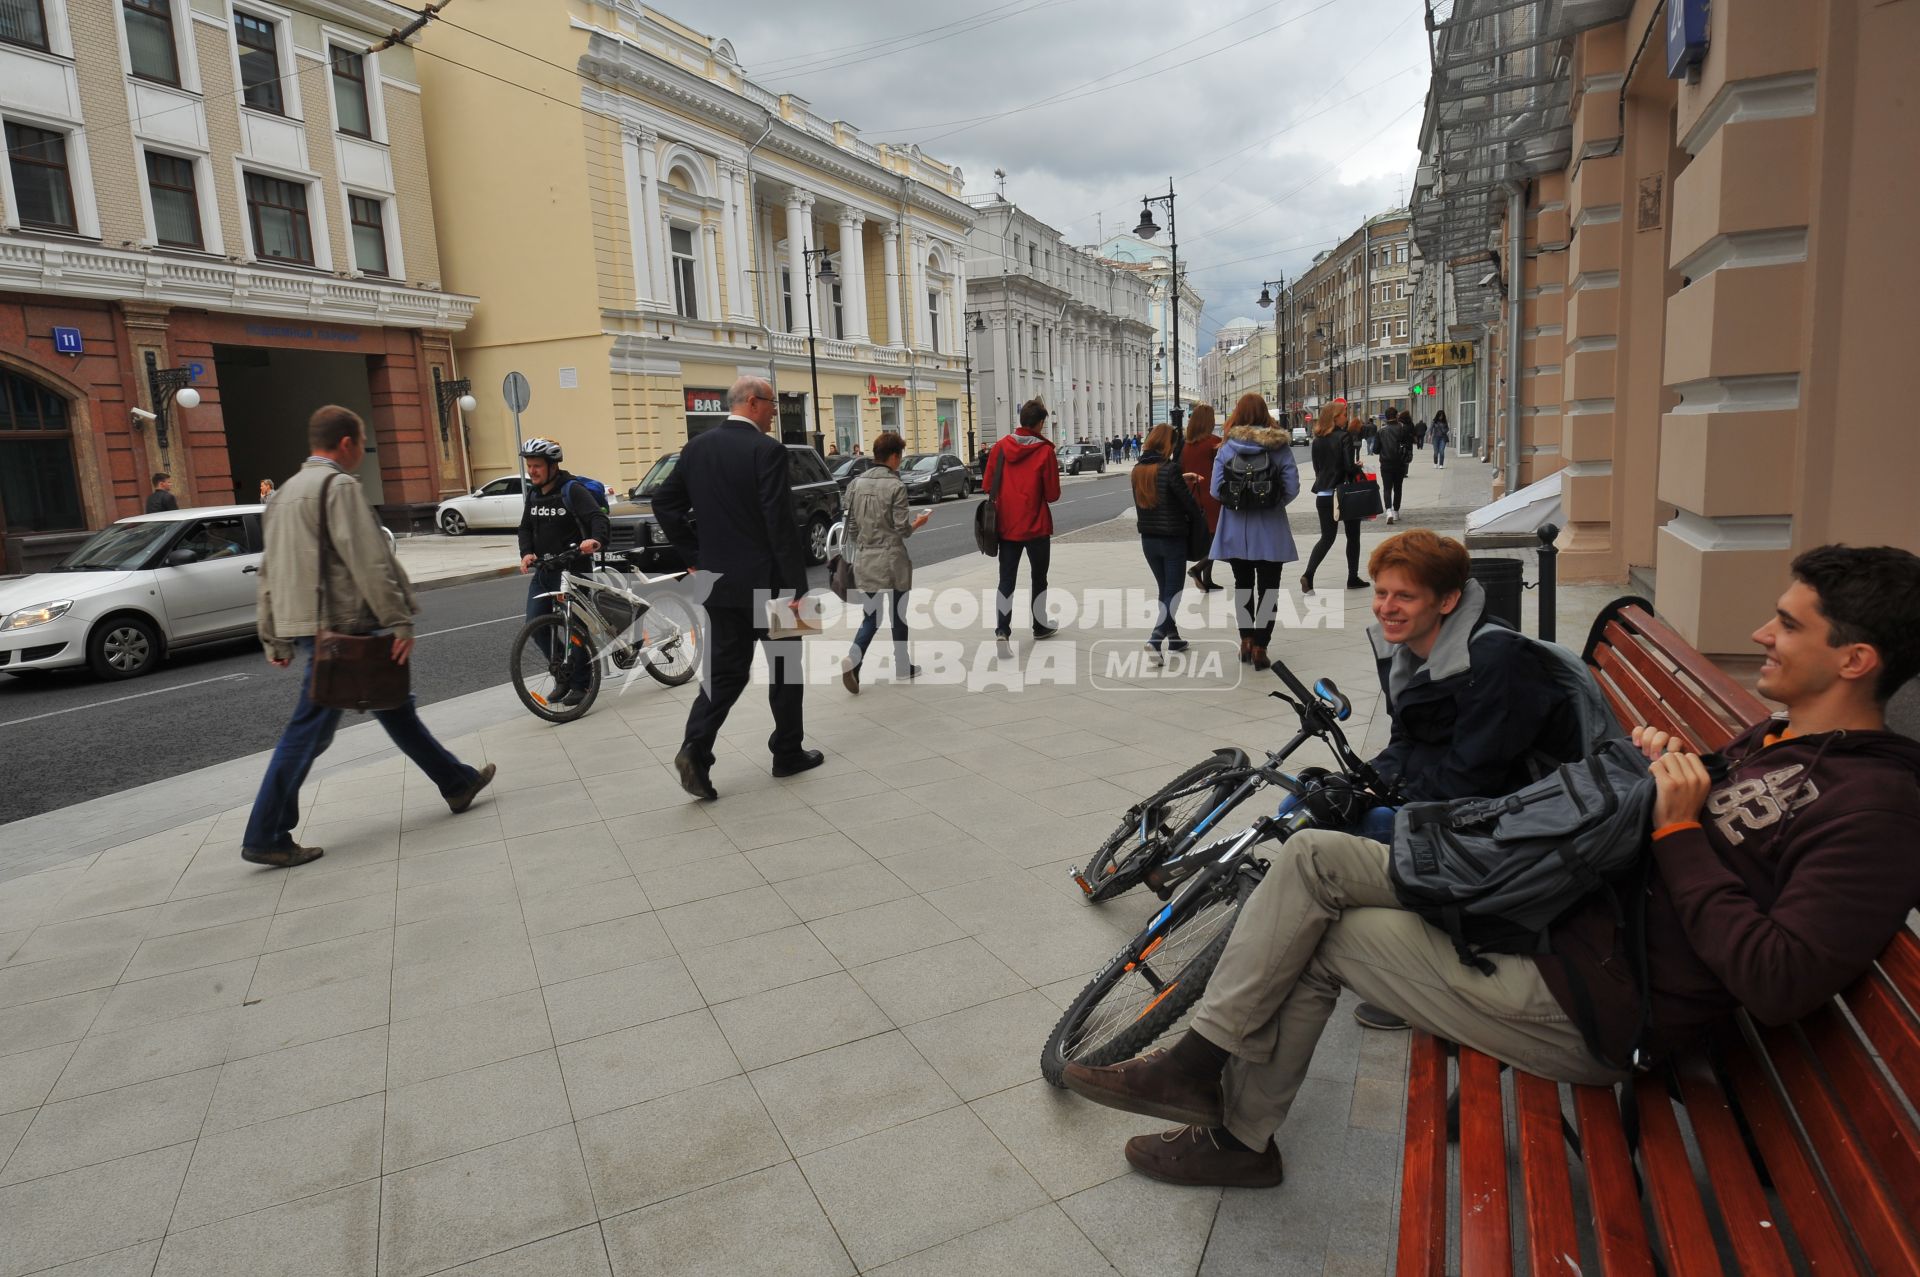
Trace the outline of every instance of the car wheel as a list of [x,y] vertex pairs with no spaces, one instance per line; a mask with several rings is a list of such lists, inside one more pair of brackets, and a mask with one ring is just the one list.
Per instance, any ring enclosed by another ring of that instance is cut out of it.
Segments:
[[448,510],[441,515],[440,526],[443,533],[449,536],[460,536],[468,532],[468,525],[466,519],[456,510]]
[[109,618],[95,626],[88,639],[87,654],[90,667],[99,678],[111,680],[131,679],[148,673],[158,664],[161,654],[159,633],[151,622],[139,616],[125,615]]
[[825,518],[817,516],[808,524],[807,542],[809,563],[817,565],[825,562],[827,558],[827,541],[830,528]]

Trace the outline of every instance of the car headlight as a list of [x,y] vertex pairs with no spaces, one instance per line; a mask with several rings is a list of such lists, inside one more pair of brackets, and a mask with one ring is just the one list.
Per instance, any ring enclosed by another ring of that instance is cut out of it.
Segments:
[[9,614],[0,623],[0,631],[9,632],[51,622],[68,612],[73,605],[73,600],[58,600],[20,609]]

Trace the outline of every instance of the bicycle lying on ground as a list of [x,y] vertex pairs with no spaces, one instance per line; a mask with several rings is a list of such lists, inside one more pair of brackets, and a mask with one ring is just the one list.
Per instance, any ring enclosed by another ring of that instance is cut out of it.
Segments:
[[[646,598],[627,589],[567,570],[578,558],[577,551],[569,550],[537,560],[535,569],[560,569],[560,587],[541,596],[554,601],[551,610],[528,621],[513,641],[510,656],[511,679],[518,697],[534,714],[553,722],[573,721],[586,713],[598,695],[607,664],[623,672],[639,665],[655,680],[670,687],[686,684],[699,669],[699,634],[694,607],[681,598],[665,594]],[[588,682],[576,702],[561,703],[571,684],[569,665],[575,652],[583,652]],[[686,573],[637,577],[642,589],[683,580]]]
[[[1127,819],[1096,856],[1097,884],[1086,871],[1073,875],[1091,900],[1106,899],[1143,880],[1168,901],[1071,1003],[1044,1045],[1040,1067],[1048,1082],[1059,1087],[1066,1064],[1108,1065],[1132,1058],[1175,1029],[1200,998],[1226,945],[1240,910],[1269,867],[1253,853],[1264,842],[1283,841],[1306,828],[1350,828],[1369,807],[1397,802],[1389,786],[1352,750],[1338,724],[1350,717],[1351,705],[1330,680],[1319,679],[1310,693],[1278,659],[1272,666],[1288,690],[1269,694],[1295,708],[1301,725],[1291,741],[1254,766],[1242,750],[1221,750],[1130,810]],[[1199,840],[1246,799],[1268,787],[1286,791],[1274,816],[1262,816],[1242,831],[1204,844]],[[1280,767],[1305,741],[1318,738],[1331,749],[1340,771],[1311,767],[1290,775]]]

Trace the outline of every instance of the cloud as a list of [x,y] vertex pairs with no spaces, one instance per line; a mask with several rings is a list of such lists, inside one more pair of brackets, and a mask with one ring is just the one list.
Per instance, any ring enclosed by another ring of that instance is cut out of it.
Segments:
[[1373,214],[1403,203],[1418,155],[1417,136],[1428,69],[1420,0],[1204,0],[1178,7],[1146,0],[964,0],[958,9],[848,0],[797,9],[783,0],[713,0],[676,10],[671,15],[730,42],[751,77],[771,91],[796,93],[827,118],[846,120],[872,141],[917,142],[931,155],[965,169],[970,195],[992,191],[994,168],[1007,170],[1006,195],[1080,245],[1137,222],[1141,196],[1176,181],[1182,259],[1207,302],[1202,328],[1204,350],[1218,324],[1254,308],[1263,280],[1294,275]]

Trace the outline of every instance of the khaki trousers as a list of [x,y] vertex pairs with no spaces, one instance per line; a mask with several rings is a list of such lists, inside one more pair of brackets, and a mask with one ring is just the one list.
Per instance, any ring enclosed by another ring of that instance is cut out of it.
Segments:
[[1279,846],[1271,857],[1271,869],[1248,900],[1191,1024],[1202,1037],[1232,1054],[1223,1078],[1227,1130],[1257,1149],[1281,1126],[1307,1073],[1317,1041],[1343,987],[1429,1031],[1534,1073],[1567,1082],[1613,1083],[1625,1076],[1594,1059],[1529,957],[1489,954],[1496,970],[1491,977],[1462,964],[1446,934],[1398,906],[1388,874],[1388,846],[1349,834],[1309,829]]

